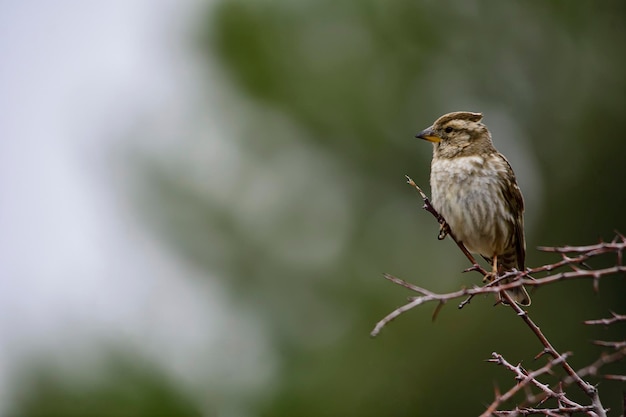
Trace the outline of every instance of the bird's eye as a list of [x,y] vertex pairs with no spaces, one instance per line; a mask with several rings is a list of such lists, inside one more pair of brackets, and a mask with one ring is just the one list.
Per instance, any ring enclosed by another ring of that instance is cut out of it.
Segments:
[[451,127],[446,127],[445,130],[446,133],[451,133],[453,130],[453,128]]

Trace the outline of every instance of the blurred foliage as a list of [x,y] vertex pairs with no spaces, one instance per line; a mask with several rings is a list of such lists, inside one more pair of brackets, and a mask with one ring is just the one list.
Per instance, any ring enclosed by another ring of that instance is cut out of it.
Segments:
[[[492,397],[492,381],[506,387],[512,379],[482,362],[494,350],[529,365],[540,347],[519,320],[492,308],[486,299],[461,312],[449,307],[433,325],[428,308],[399,319],[376,340],[366,339],[372,325],[408,295],[380,279],[380,272],[388,271],[436,290],[450,290],[474,278],[460,275],[465,262],[449,242],[436,242],[436,223],[419,209],[419,198],[402,181],[407,173],[426,186],[431,147],[413,140],[413,134],[444,112],[463,109],[484,112],[498,144],[505,142],[510,129],[521,142],[510,149],[526,149],[535,163],[515,154],[507,154],[521,169],[539,178],[539,190],[524,190],[536,202],[528,231],[530,245],[593,242],[600,235],[610,239],[613,229],[626,230],[623,209],[626,205],[621,162],[626,146],[619,129],[626,108],[625,55],[619,40],[625,38],[624,2],[562,2],[268,1],[221,1],[210,13],[202,46],[211,60],[216,54],[226,77],[241,95],[253,99],[251,112],[226,103],[223,112],[232,114],[241,132],[236,138],[244,157],[231,199],[221,202],[180,172],[161,163],[146,163],[146,176],[154,187],[146,206],[157,207],[154,224],[176,242],[176,247],[197,264],[219,274],[246,305],[252,305],[267,322],[283,365],[273,396],[259,407],[260,416],[292,416],[470,415],[479,413]],[[623,283],[611,283],[595,298],[588,283],[575,283],[536,294],[533,314],[558,347],[576,352],[575,364],[581,367],[597,357],[599,351],[587,342],[597,330],[583,328],[581,320],[606,315],[608,306],[617,307],[623,300]],[[619,386],[603,387],[606,403],[617,408]],[[531,250],[532,264],[550,259]],[[327,247],[335,249],[331,256],[315,256]],[[513,127],[497,125],[498,117]]]
[[[497,145],[506,144],[508,134],[523,142],[509,149],[527,149],[534,163],[517,154],[506,153],[519,170],[538,177],[538,189],[524,189],[527,196],[541,203],[529,206],[529,260],[534,266],[554,259],[531,250],[537,244],[593,243],[600,235],[610,240],[613,229],[626,230],[623,162],[626,146],[620,126],[626,114],[626,54],[622,47],[626,32],[626,4],[620,1],[598,2],[376,1],[237,1],[220,2],[211,15],[204,40],[209,56],[216,52],[228,77],[243,95],[252,97],[263,116],[278,112],[305,133],[288,135],[263,118],[238,121],[247,133],[239,138],[247,149],[260,154],[278,152],[294,144],[323,151],[341,170],[328,179],[326,164],[306,171],[328,187],[340,186],[349,199],[350,237],[323,278],[315,267],[287,268],[280,262],[256,256],[260,252],[241,253],[257,283],[273,293],[259,306],[279,333],[294,323],[283,323],[285,311],[309,334],[294,333],[277,342],[286,363],[281,385],[262,414],[269,416],[477,415],[492,397],[492,382],[499,372],[480,362],[493,350],[530,365],[539,345],[517,320],[478,302],[462,312],[446,310],[436,324],[428,323],[429,310],[402,317],[373,342],[363,338],[373,323],[407,295],[375,277],[384,269],[436,290],[453,289],[469,278],[456,273],[464,263],[451,244],[435,242],[435,221],[418,210],[419,198],[402,181],[406,173],[426,187],[431,148],[411,138],[444,112],[459,110],[483,111]],[[581,326],[582,319],[606,315],[608,306],[624,306],[624,282],[605,283],[599,296],[592,295],[589,283],[571,283],[536,293],[532,314],[559,348],[576,351],[575,365],[583,366],[599,354],[588,342],[595,331]],[[293,342],[315,338],[309,322],[323,320],[328,328],[350,316],[351,320],[332,345],[319,348]],[[619,409],[619,386],[603,384],[605,402]],[[319,213],[303,220],[315,224],[332,221],[333,213]],[[297,196],[310,202],[321,197],[314,188]],[[317,308],[309,310],[300,299],[319,297]],[[431,282],[444,274],[456,277],[456,282]],[[497,123],[498,116],[509,121],[508,130]],[[510,375],[503,375],[500,386],[511,384]],[[257,300],[259,292],[247,293]],[[294,204],[285,196],[284,205]]]
[[[514,383],[510,374],[485,362],[493,350],[532,369],[540,346],[520,320],[486,299],[476,299],[462,311],[447,305],[433,324],[428,305],[399,318],[374,341],[367,337],[374,324],[411,294],[384,281],[380,273],[388,272],[435,291],[449,291],[479,282],[479,277],[459,273],[468,265],[450,241],[437,242],[437,223],[421,209],[421,199],[403,181],[407,174],[427,189],[431,148],[412,136],[445,112],[458,110],[483,111],[496,145],[511,161],[528,202],[527,219],[528,262],[531,267],[555,260],[534,250],[533,246],[594,243],[598,237],[611,238],[614,228],[626,232],[624,170],[626,143],[622,127],[626,114],[626,1],[566,1],[262,0],[222,0],[212,5],[200,30],[199,50],[207,59],[207,77],[214,77],[215,59],[223,74],[224,92],[206,92],[220,102],[222,122],[233,129],[236,143],[206,134],[202,107],[193,117],[194,132],[181,139],[178,149],[165,155],[146,154],[137,160],[139,182],[133,192],[144,220],[194,267],[222,280],[238,303],[264,322],[278,359],[277,376],[263,398],[243,399],[236,390],[231,397],[253,405],[242,415],[322,417],[478,415],[492,399],[494,382],[504,389]],[[572,365],[581,368],[597,358],[600,350],[588,341],[623,337],[623,328],[598,329],[582,326],[582,320],[609,316],[608,309],[623,310],[626,289],[623,278],[603,280],[600,293],[594,295],[589,282],[573,282],[546,288],[534,294],[530,313],[558,350],[575,352]],[[90,391],[80,386],[58,386],[41,370],[30,402],[21,409],[23,416],[71,415],[69,404],[112,403],[123,408],[105,415],[194,415],[172,387],[163,388],[160,378],[118,364],[122,377]],[[620,410],[620,384],[601,382],[603,404]],[[125,397],[127,378],[139,392],[157,395]]]
[[13,417],[81,417],[85,416],[102,417],[169,417],[173,416],[188,417],[209,416],[206,412],[202,413],[171,379],[158,370],[155,364],[149,364],[139,357],[119,351],[111,354],[100,363],[101,368],[91,366],[93,373],[87,377],[80,373],[81,366],[71,367],[56,366],[46,362],[35,361],[28,366],[23,378],[15,383],[23,388],[17,391],[20,393],[14,404],[15,411],[9,413]]

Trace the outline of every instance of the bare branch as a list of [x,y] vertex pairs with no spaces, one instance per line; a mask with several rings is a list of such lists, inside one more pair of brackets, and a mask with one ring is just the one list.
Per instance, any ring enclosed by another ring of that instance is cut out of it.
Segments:
[[[591,364],[577,371],[577,375],[581,377],[585,377],[589,375],[597,376],[599,371],[602,366],[609,364],[618,362],[622,360],[626,357],[626,347],[623,348],[615,352],[610,354],[606,353],[601,354],[597,360]],[[563,384],[569,384],[574,381],[568,377],[563,380]],[[610,375],[604,375],[604,379],[616,379],[614,375],[609,378],[606,378]],[[618,376],[621,378],[626,378],[626,376]]]
[[592,343],[598,346],[609,347],[616,349],[616,350],[621,349],[626,347],[626,340],[622,341],[593,341]]
[[579,407],[560,407],[557,409],[548,409],[528,408],[518,409],[511,411],[496,411],[491,415],[500,416],[515,416],[542,415],[554,417],[558,417],[569,416],[573,413],[578,412],[586,413],[588,415],[592,415],[593,410],[593,406],[583,406]]
[[541,246],[536,249],[546,252],[567,253],[588,253],[597,254],[611,252],[617,252],[626,249],[626,238],[618,234],[619,240],[615,239],[611,242],[601,242],[595,245],[579,246],[571,246],[551,247]]
[[[494,352],[490,361],[500,364],[513,372],[518,383],[503,395],[496,388],[496,399],[481,416],[515,416],[536,414],[554,416],[569,416],[573,413],[583,413],[589,416],[606,417],[606,411],[602,405],[596,387],[583,379],[587,375],[596,375],[601,366],[623,360],[626,355],[626,341],[618,342],[595,341],[597,345],[616,349],[612,354],[605,353],[595,362],[577,372],[567,363],[567,355],[558,352],[527,313],[511,297],[507,291],[522,286],[537,287],[574,279],[592,279],[594,288],[597,292],[600,278],[626,273],[626,266],[622,265],[623,253],[626,248],[626,237],[617,232],[612,242],[600,242],[596,245],[552,247],[539,247],[541,251],[561,254],[561,259],[554,263],[519,271],[515,270],[504,273],[482,286],[475,286],[444,294],[438,294],[400,279],[390,274],[385,274],[385,278],[418,294],[407,303],[393,311],[377,323],[370,335],[375,336],[390,322],[405,312],[428,302],[438,302],[433,315],[433,321],[440,310],[448,301],[463,297],[458,307],[462,308],[470,302],[475,295],[493,293],[500,294],[500,299],[521,318],[541,343],[544,348],[535,358],[547,355],[552,358],[542,367],[532,372],[528,372],[519,365],[513,366],[500,355]],[[434,216],[440,225],[439,240],[449,235],[472,265],[463,272],[476,271],[484,277],[492,275],[479,265],[474,257],[456,237],[443,218],[432,205],[423,190],[408,176],[406,181],[418,191],[424,203],[423,208]],[[512,398],[520,390],[526,391],[526,404],[538,404],[533,408],[517,408],[511,411],[496,411],[499,406]],[[568,375],[558,383],[558,389],[551,388],[536,378],[552,371],[553,366],[560,366]],[[577,385],[591,400],[591,405],[581,405],[569,399],[562,388],[571,384]],[[590,268],[585,261],[604,254],[616,254],[616,266],[600,269]],[[613,317],[605,319],[585,321],[587,325],[602,324],[607,326],[618,322],[626,321],[626,316],[612,313]],[[535,408],[551,398],[556,400],[559,408]],[[604,379],[619,380],[626,380],[626,375],[604,375]],[[570,267],[569,271],[555,273],[551,272],[563,267]],[[531,278],[531,274],[536,275],[545,272],[550,274],[540,278]],[[539,388],[540,394],[532,394],[531,387]]]
[[497,394],[495,399],[480,417],[488,417],[494,414],[499,406],[512,398],[515,394],[528,385],[532,384],[539,388],[546,396],[560,400],[565,404],[570,407],[582,410],[583,406],[567,399],[563,393],[558,393],[552,390],[548,385],[540,383],[536,378],[549,372],[556,365],[561,365],[566,362],[567,354],[564,354],[550,361],[541,368],[529,373],[521,367],[521,365],[514,366],[507,361],[499,354],[494,352],[491,359],[487,361],[503,366],[515,374],[515,379],[519,382],[505,393],[500,395]]
[[[516,271],[507,272],[493,281],[481,286],[475,286],[471,288],[465,288],[451,293],[437,294],[407,282],[390,274],[384,274],[385,278],[412,291],[419,293],[418,302],[414,298],[407,304],[390,314],[379,322],[370,334],[375,337],[386,324],[401,314],[417,306],[432,301],[443,303],[462,297],[468,297],[457,306],[462,308],[469,303],[472,297],[482,294],[498,293],[505,294],[507,290],[522,286],[538,287],[561,281],[586,278],[599,279],[603,277],[614,275],[621,272],[626,272],[626,266],[616,266],[597,270],[581,270],[558,273],[540,278],[519,278],[535,272],[538,268],[530,269],[524,272]],[[614,318],[605,320],[621,321],[622,316],[618,315],[619,319]],[[590,322],[584,322],[588,324],[597,324]],[[504,280],[513,280],[507,282]]]
[[594,320],[588,320],[584,322],[584,324],[591,325],[601,324],[607,326],[619,322],[626,321],[626,315],[621,315],[614,312],[611,312],[611,313],[613,317],[609,318],[600,319]]

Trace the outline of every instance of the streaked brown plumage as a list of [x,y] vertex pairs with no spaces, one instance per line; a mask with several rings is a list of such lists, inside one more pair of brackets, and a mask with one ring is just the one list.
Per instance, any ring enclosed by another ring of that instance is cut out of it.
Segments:
[[[513,171],[506,158],[495,149],[488,128],[481,122],[482,114],[469,112],[454,112],[442,116],[430,127],[415,136],[433,142],[433,155],[430,178],[433,207],[443,216],[451,230],[470,252],[480,254],[492,264],[494,275],[516,268],[522,272],[525,268],[525,243],[523,218],[524,202]],[[509,293],[518,304],[530,305],[530,298],[523,286]]]

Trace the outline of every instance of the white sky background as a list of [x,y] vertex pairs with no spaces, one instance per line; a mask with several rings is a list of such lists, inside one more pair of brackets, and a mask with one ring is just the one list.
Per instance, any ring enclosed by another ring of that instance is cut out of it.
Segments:
[[[0,1],[0,413],[10,402],[11,376],[31,354],[54,354],[60,362],[88,360],[99,340],[120,340],[152,358],[192,386],[208,372],[230,373],[233,364],[223,358],[234,345],[250,343],[253,338],[259,353],[260,328],[247,315],[226,310],[227,297],[218,285],[206,279],[193,279],[193,271],[185,270],[138,221],[130,203],[123,201],[123,177],[112,163],[114,153],[128,146],[128,130],[136,128],[137,120],[166,120],[167,130],[183,129],[185,108],[194,89],[186,32],[194,12],[207,7],[196,0],[114,0],[85,2],[77,0]],[[259,371],[259,361],[268,366],[268,358],[248,358],[235,354],[240,375],[229,375],[244,384],[255,386],[268,374]],[[153,142],[139,146],[172,146],[165,137],[155,137]],[[205,368],[197,366],[209,357],[216,360]],[[67,339],[78,352],[67,352]],[[229,329],[226,343],[222,330]]]

